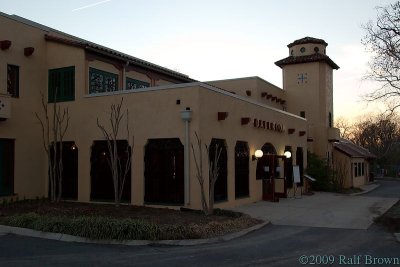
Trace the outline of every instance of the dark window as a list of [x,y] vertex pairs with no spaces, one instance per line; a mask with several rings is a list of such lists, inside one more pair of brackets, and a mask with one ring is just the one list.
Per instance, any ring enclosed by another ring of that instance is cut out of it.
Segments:
[[0,139],[0,196],[11,195],[14,193],[14,140],[10,139]]
[[249,196],[249,158],[250,160],[248,143],[243,141],[237,141],[235,148],[235,196],[236,198]]
[[314,47],[314,50],[317,54],[319,52],[319,48],[318,47]]
[[362,172],[361,175],[364,176],[365,174],[365,164],[363,161],[361,168],[362,168]]
[[358,176],[358,172],[357,163],[354,163],[354,177],[357,177]]
[[305,47],[301,47],[300,52],[303,53],[306,51]]
[[[94,141],[92,148],[91,155],[91,200],[102,201],[114,201],[114,187],[111,169],[109,162],[110,158],[107,141]],[[123,172],[129,154],[131,154],[131,148],[126,140],[117,140],[117,151],[121,164],[121,168]],[[129,202],[131,198],[131,170],[129,170],[126,176],[121,200],[125,202]]]
[[300,111],[300,116],[303,118],[307,117],[306,116],[305,111]]
[[93,68],[89,68],[89,94],[100,93],[116,91],[118,90],[118,75],[113,73],[111,73]]
[[137,89],[146,88],[150,86],[150,83],[126,77],[126,90],[132,90]]
[[329,112],[328,119],[328,126],[331,127],[332,127],[332,114],[333,113]]
[[19,66],[11,65],[7,65],[7,92],[13,97],[19,97]]
[[303,152],[303,148],[299,147],[298,147],[296,151],[296,165],[300,166],[299,167],[300,177],[300,183],[298,183],[299,186],[303,186],[303,182],[304,166]]
[[145,182],[145,190],[144,201],[147,203],[180,205],[184,204],[184,147],[178,137],[165,139],[149,139],[145,149],[145,168],[144,172]]
[[359,162],[358,165],[358,176],[361,176],[362,174],[361,162]]
[[[74,142],[64,141],[62,144],[62,187],[62,191],[61,195],[62,199],[77,200],[78,196],[78,149]],[[57,154],[57,159],[61,148],[58,141]],[[51,158],[54,159],[54,151],[55,150],[51,149]],[[59,189],[58,185],[56,185],[56,193],[58,196]],[[50,180],[49,182],[49,197],[50,195]],[[58,165],[56,165],[57,170],[58,169]]]
[[227,201],[227,150],[224,139],[219,139],[213,138],[210,144],[209,151],[209,158],[211,162],[214,162],[215,157],[216,147],[219,149],[217,150],[222,149],[217,165],[219,169],[219,174],[215,184],[214,191],[214,201],[218,202],[219,201]]
[[[284,170],[285,184],[287,188],[292,188],[293,186],[293,156],[289,158],[284,157]],[[285,146],[285,151],[290,151],[292,154],[292,151],[291,146]]]
[[75,67],[74,66],[70,67],[54,69],[49,70],[48,98],[48,102],[52,102],[56,99],[57,102],[68,101],[73,101],[75,98]]

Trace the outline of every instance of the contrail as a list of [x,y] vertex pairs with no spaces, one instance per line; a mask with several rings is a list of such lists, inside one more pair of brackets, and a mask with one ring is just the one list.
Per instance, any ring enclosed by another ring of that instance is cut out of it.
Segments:
[[104,4],[104,3],[112,1],[113,0],[104,0],[102,1],[101,1],[91,4],[80,7],[72,10],[72,12],[73,12],[89,8],[99,5]]

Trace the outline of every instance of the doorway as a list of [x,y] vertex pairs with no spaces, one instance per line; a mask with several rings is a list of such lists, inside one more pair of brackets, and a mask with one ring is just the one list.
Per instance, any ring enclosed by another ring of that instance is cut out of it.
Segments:
[[6,196],[14,194],[14,157],[15,139],[0,139],[0,196]]
[[273,145],[269,143],[265,143],[261,149],[263,152],[263,156],[258,159],[257,165],[257,169],[256,171],[258,179],[262,179],[263,195],[263,200],[268,201],[276,201],[275,190],[275,178],[279,176],[279,171],[280,171],[276,153],[276,151]]

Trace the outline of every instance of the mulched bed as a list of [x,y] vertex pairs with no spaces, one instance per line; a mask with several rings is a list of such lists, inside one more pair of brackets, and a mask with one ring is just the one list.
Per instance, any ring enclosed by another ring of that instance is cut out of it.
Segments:
[[[40,215],[53,216],[66,216],[70,217],[79,216],[98,216],[124,219],[128,218],[133,219],[139,219],[154,223],[163,228],[170,226],[180,226],[194,225],[200,229],[210,229],[201,234],[201,238],[208,238],[242,230],[263,222],[261,220],[255,219],[243,214],[235,212],[220,210],[216,210],[215,215],[206,216],[199,211],[183,211],[164,208],[153,208],[140,206],[124,205],[117,207],[112,204],[81,203],[75,202],[68,202],[52,203],[47,200],[26,200],[4,204],[0,204],[0,221],[8,216],[33,212]],[[168,238],[175,239],[180,237],[168,236]]]
[[378,218],[377,217],[376,222],[384,226],[388,231],[393,232],[400,232],[400,201],[399,201],[394,205],[384,214]]

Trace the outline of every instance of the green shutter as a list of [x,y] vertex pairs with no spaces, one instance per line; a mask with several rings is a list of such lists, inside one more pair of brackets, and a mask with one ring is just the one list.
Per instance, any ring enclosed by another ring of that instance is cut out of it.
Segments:
[[49,71],[48,99],[48,102],[54,102],[55,93],[57,88],[57,102],[66,101],[71,101],[75,99],[75,67],[66,67],[68,68],[53,69]]

